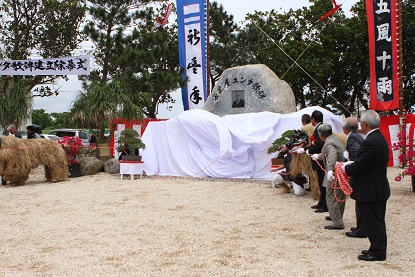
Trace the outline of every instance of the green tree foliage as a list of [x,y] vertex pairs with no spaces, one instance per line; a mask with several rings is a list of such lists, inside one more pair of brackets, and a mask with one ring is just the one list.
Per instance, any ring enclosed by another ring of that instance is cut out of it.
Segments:
[[119,69],[123,74],[123,80],[127,84],[134,103],[138,103],[143,107],[143,111],[146,117],[151,118],[156,118],[158,111],[158,107],[160,103],[168,103],[168,107],[175,102],[170,93],[184,85],[186,81],[182,76],[183,70],[180,69],[178,55],[177,24],[170,24],[156,29],[151,27],[154,23],[156,16],[160,11],[152,8],[147,8],[141,18],[141,22],[126,38],[126,47],[122,56],[119,57],[120,65]]
[[209,5],[209,24],[208,28],[209,32],[209,44],[208,48],[210,59],[208,68],[211,85],[210,89],[212,90],[223,71],[234,66],[241,65],[241,61],[238,57],[238,49],[235,47],[237,42],[236,37],[238,26],[233,20],[233,15],[229,15],[224,9],[223,5],[219,4],[215,1]]
[[403,83],[404,105],[407,111],[411,112],[415,112],[415,96],[414,92],[415,88],[415,33],[414,34],[415,26],[415,0],[402,0],[402,26],[403,48]]
[[75,128],[75,127],[69,120],[70,115],[69,112],[65,112],[61,113],[51,113],[52,118],[54,118],[53,126],[50,129],[70,128]]
[[90,18],[83,31],[95,45],[95,50],[91,53],[97,65],[90,76],[82,77],[85,93],[81,93],[74,103],[71,113],[71,119],[84,126],[98,129],[98,139],[102,141],[105,122],[112,122],[112,118],[119,117],[130,119],[141,119],[145,116],[150,117],[156,117],[158,104],[162,102],[174,102],[169,93],[179,87],[184,83],[181,79],[177,51],[177,39],[175,35],[178,29],[174,26],[166,27],[153,31],[151,30],[156,18],[153,6],[149,7],[148,3],[168,2],[164,0],[144,1],[106,1],[91,1],[92,5],[88,9]]
[[130,156],[134,156],[135,154],[136,149],[144,149],[147,147],[141,139],[138,132],[136,130],[129,128],[127,128],[121,132],[120,136],[118,140],[118,144],[117,151]]
[[[88,7],[89,19],[83,30],[84,34],[89,37],[95,47],[94,51],[91,53],[97,66],[92,70],[90,75],[81,77],[85,91],[78,96],[71,109],[71,121],[77,121],[80,126],[85,126],[98,129],[98,141],[102,141],[104,137],[104,121],[110,121],[114,117],[116,112],[124,105],[128,103],[133,103],[132,99],[128,99],[129,95],[122,89],[118,89],[122,86],[122,82],[115,81],[118,76],[123,76],[119,70],[119,57],[121,57],[126,46],[125,37],[126,33],[140,14],[142,8],[148,1],[139,1],[135,0],[119,1],[107,0],[105,1],[90,1],[91,5]],[[137,114],[133,115],[128,118],[141,118],[142,114],[141,109],[136,109]],[[101,102],[94,102],[98,100]]]
[[[98,140],[103,141],[104,132],[106,127],[109,126],[108,123],[118,116],[125,118],[132,118],[132,114],[127,114],[127,111],[131,111],[135,115],[140,115],[133,103],[129,102],[130,100],[129,96],[124,92],[126,89],[126,85],[117,80],[115,80],[106,84],[97,83],[93,82],[86,93],[79,93],[71,108],[69,121],[79,128],[85,128],[93,129],[98,128],[99,135]],[[124,108],[120,114],[119,109],[118,110],[119,103],[124,103]]]
[[[369,110],[369,59],[366,6],[363,0],[358,1],[353,7],[351,17],[346,17],[341,9],[331,16],[322,21],[317,20],[332,8],[332,1],[318,0],[311,0],[311,6],[282,13],[274,10],[267,12],[257,12],[247,15],[247,21],[238,31],[233,51],[237,47],[238,59],[235,64],[248,64],[261,63],[267,65],[282,79],[288,82],[293,89],[298,105],[302,107],[317,105],[324,107],[336,113],[349,116],[351,112],[355,114],[359,106]],[[415,97],[412,92],[415,85],[415,52],[410,50],[415,47],[414,25],[415,5],[414,0],[402,0],[403,55],[405,108],[409,109],[415,105]],[[212,57],[212,62],[217,61]]]
[[[0,42],[2,46],[0,53],[0,59],[23,60],[35,54],[45,58],[53,58],[67,56],[76,48],[82,39],[79,27],[83,20],[86,8],[83,1],[35,0],[20,1],[16,0],[5,0],[0,3],[0,15],[1,19],[0,30]],[[60,76],[1,76],[0,81],[0,124],[4,127],[12,123],[19,125],[28,115],[32,106],[32,88],[39,86],[33,96],[46,96],[57,94],[57,91],[53,91],[45,85],[56,80]]]
[[270,154],[275,152],[280,151],[281,148],[287,144],[295,133],[295,130],[288,130],[281,134],[281,137],[275,140],[272,144],[267,150],[267,153]]
[[[285,13],[279,13],[274,10],[267,12],[257,12],[252,15],[248,15],[249,21],[237,36],[240,44],[239,49],[248,59],[249,63],[261,63],[267,65],[282,79],[287,81],[293,89],[297,102],[302,107],[313,105],[318,105],[329,108],[338,112],[342,106],[335,106],[337,96],[347,92],[344,88],[334,86],[344,76],[335,76],[344,55],[348,50],[348,46],[343,40],[346,31],[344,25],[347,19],[344,14],[340,11],[324,21],[317,21],[320,17],[332,8],[332,3],[328,1],[315,0],[312,5],[295,11],[291,10]],[[349,109],[346,107],[342,112]]]
[[33,110],[32,113],[32,123],[35,124],[42,126],[43,129],[48,128],[53,125],[53,120],[50,114],[46,113],[47,112],[43,109],[38,109],[40,110]]
[[36,124],[42,126],[42,128],[46,133],[47,131],[46,130],[58,129],[65,128],[75,128],[78,126],[77,125],[69,121],[70,114],[69,112],[57,113],[46,113],[45,109],[40,109],[38,110],[33,110],[32,113],[32,120],[33,124]]

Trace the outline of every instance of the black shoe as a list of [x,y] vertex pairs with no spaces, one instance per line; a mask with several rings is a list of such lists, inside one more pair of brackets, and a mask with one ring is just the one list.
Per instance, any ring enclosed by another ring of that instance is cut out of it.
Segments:
[[345,228],[343,227],[338,227],[330,225],[323,227],[328,230],[342,230]]
[[317,204],[310,207],[313,209],[317,209],[321,207],[319,206],[321,205]]
[[367,238],[367,236],[362,235],[356,232],[346,232],[346,234],[345,232],[346,236],[356,238]]
[[357,227],[352,227],[351,226],[350,231],[355,232],[357,229]]
[[360,252],[364,255],[368,254],[370,252],[367,250],[363,250]]
[[326,209],[322,208],[319,208],[314,211],[317,213],[321,213],[328,212],[327,207]]
[[383,258],[375,257],[369,254],[365,254],[363,255],[359,255],[358,258],[359,260],[366,261],[385,261],[386,259],[387,258]]
[[330,216],[326,216],[325,219],[329,221],[333,221],[332,220]]

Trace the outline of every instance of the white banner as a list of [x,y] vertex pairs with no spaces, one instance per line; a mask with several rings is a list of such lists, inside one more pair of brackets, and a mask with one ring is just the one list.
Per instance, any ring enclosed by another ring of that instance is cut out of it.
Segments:
[[182,89],[182,95],[184,110],[195,109],[202,109],[207,98],[206,79],[206,51],[205,30],[206,26],[205,17],[205,0],[177,0],[178,29],[179,49],[179,54],[180,66],[186,69],[185,77],[188,77],[188,82]]
[[90,75],[90,55],[85,55],[83,56],[76,56],[59,58],[47,59],[14,60],[0,60],[0,75],[71,75]]

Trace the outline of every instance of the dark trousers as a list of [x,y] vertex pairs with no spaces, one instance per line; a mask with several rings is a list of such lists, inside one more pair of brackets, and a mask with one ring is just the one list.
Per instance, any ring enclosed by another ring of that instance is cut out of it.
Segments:
[[366,233],[362,225],[361,213],[359,208],[357,204],[357,202],[355,202],[355,206],[356,220],[356,228],[354,232],[359,235],[364,236],[366,236]]
[[378,258],[386,259],[387,242],[387,238],[385,218],[386,210],[386,199],[385,201],[371,202],[364,202],[358,201],[356,202],[359,210],[361,214],[362,226],[366,232],[371,245],[368,250],[371,255]]
[[318,176],[318,180],[320,192],[320,196],[319,201],[317,204],[320,208],[327,209],[326,196],[326,189],[327,188],[323,187],[323,184],[325,173],[323,170],[319,169],[317,170],[316,171]]

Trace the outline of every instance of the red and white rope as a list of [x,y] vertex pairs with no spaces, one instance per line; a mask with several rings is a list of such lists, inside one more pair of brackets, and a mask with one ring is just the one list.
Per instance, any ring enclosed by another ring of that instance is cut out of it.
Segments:
[[[348,196],[352,194],[353,190],[349,183],[349,176],[345,173],[342,170],[343,162],[339,162],[335,167],[334,174],[335,179],[331,186],[334,190],[334,195],[337,201],[340,202],[344,202],[347,200]],[[344,194],[345,194],[346,198],[344,199],[339,199],[336,194],[337,189],[341,189]],[[319,160],[315,160],[316,162],[323,171],[327,174],[326,170],[323,167],[318,161]]]
[[[353,190],[349,183],[349,176],[345,173],[342,170],[343,162],[339,162],[335,167],[335,179],[332,185],[332,187],[334,190],[334,195],[337,201],[341,202],[345,202],[350,195],[352,194]],[[343,199],[339,199],[336,194],[336,190],[338,190],[340,188],[347,198]]]

